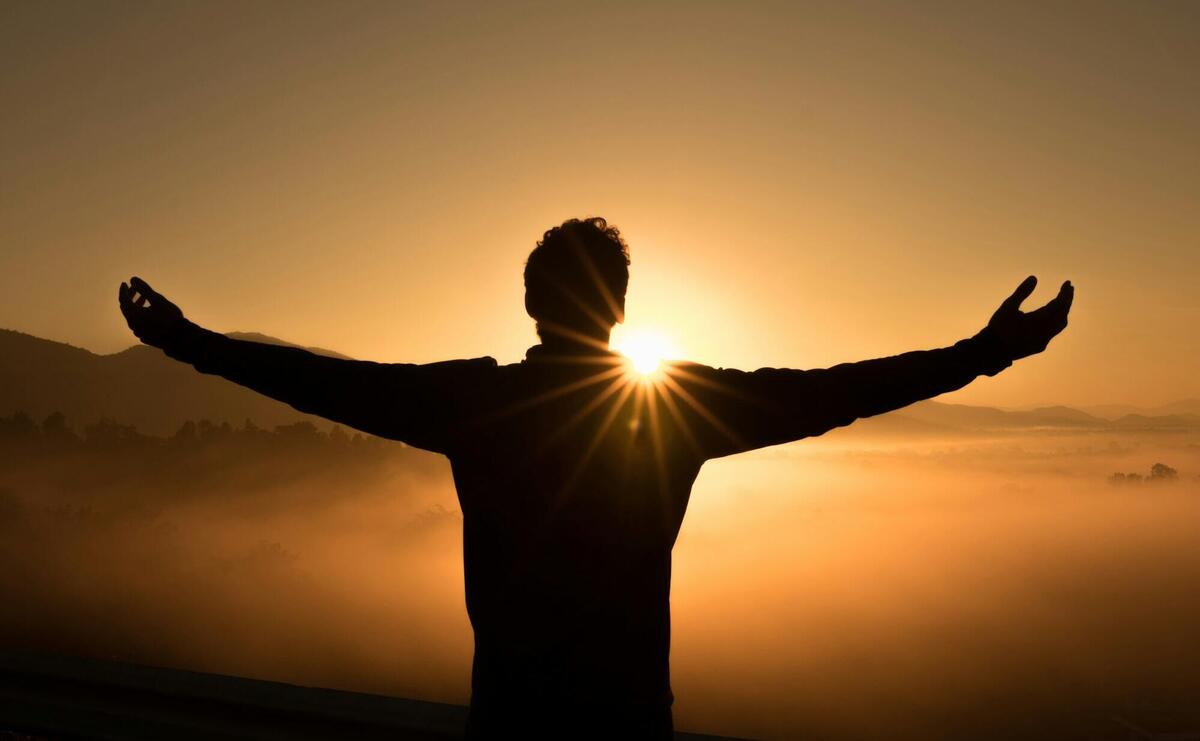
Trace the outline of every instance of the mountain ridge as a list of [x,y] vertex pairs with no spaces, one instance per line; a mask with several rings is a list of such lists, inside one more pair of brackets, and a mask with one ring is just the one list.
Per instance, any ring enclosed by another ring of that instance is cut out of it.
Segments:
[[0,416],[22,411],[39,421],[54,412],[63,412],[69,423],[77,427],[106,418],[133,425],[145,433],[162,436],[174,433],[184,421],[203,419],[240,425],[248,418],[261,426],[273,426],[307,420],[324,425],[328,423],[215,376],[196,373],[192,368],[166,357],[161,351],[142,344],[103,356],[81,348],[11,330],[0,329]]

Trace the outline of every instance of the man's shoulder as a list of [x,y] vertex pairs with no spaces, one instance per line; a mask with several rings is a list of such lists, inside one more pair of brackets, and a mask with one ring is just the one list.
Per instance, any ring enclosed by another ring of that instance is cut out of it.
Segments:
[[771,380],[776,374],[793,372],[771,368],[763,368],[753,371],[711,365],[690,361],[671,361],[664,364],[662,369],[665,376],[669,379],[667,386],[697,396],[702,396],[707,400],[726,399],[733,400],[754,401],[762,384]]
[[444,370],[450,372],[466,372],[495,370],[498,366],[496,359],[490,356],[484,356],[475,358],[463,359],[452,359],[428,363],[421,366],[435,370]]
[[443,360],[425,363],[397,363],[379,364],[381,370],[401,381],[427,384],[431,389],[435,387],[477,385],[496,373],[497,361],[491,357]]
[[488,356],[473,358],[450,359],[414,366],[426,377],[435,378],[442,382],[461,383],[478,383],[495,375],[499,366],[495,358]]
[[665,375],[680,382],[712,380],[731,373],[735,374],[742,373],[742,371],[713,366],[689,360],[669,360],[662,363],[661,372]]

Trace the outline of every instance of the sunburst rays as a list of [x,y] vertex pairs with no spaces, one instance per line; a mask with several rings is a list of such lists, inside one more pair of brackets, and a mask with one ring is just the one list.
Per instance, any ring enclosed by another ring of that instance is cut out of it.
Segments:
[[[544,344],[538,348],[537,362],[566,367],[545,375],[558,383],[539,389],[526,398],[513,400],[489,414],[484,422],[500,422],[514,415],[536,415],[542,405],[567,403],[570,407],[554,412],[563,416],[553,429],[541,429],[540,436],[523,454],[535,467],[540,456],[561,443],[578,445],[563,484],[560,506],[613,430],[613,424],[623,413],[629,416],[628,445],[648,444],[659,492],[667,503],[673,459],[681,456],[696,461],[704,456],[702,441],[714,431],[737,445],[738,435],[700,398],[712,391],[733,393],[710,380],[663,358],[674,355],[672,346],[662,335],[646,330],[634,330],[615,346],[622,354],[611,351],[607,341],[614,320],[623,320],[623,303],[614,296],[581,244],[572,245],[603,305],[595,306],[595,298],[586,299],[555,276],[544,276],[569,304],[581,311],[584,326],[567,326],[539,318],[537,327]],[[582,426],[589,428],[586,439],[572,435]],[[697,424],[709,429],[692,429]]]
[[[716,435],[738,444],[738,434],[703,400],[714,392],[736,396],[736,392],[679,362],[664,362],[656,373],[647,375],[631,369],[628,360],[614,353],[588,350],[556,354],[547,351],[537,354],[537,362],[562,366],[560,382],[531,396],[511,402],[491,416],[494,421],[519,413],[537,415],[540,406],[553,403],[566,404],[560,421],[542,433],[528,449],[528,462],[535,466],[542,455],[559,445],[572,445],[570,464],[563,477],[561,494],[552,509],[556,510],[569,502],[570,493],[608,439],[620,443],[625,451],[644,444],[664,509],[671,506],[670,498],[673,461],[680,456],[694,461],[704,457],[703,440]],[[618,418],[629,423],[614,427]],[[582,426],[587,433],[577,434]]]

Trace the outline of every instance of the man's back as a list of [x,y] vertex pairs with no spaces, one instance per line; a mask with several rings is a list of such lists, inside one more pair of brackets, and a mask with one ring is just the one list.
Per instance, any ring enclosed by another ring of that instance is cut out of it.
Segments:
[[472,710],[474,718],[489,719],[495,714],[527,718],[553,707],[573,718],[590,709],[611,716],[617,710],[641,718],[668,714],[672,699],[669,676],[671,554],[697,474],[708,459],[806,437],[962,385],[983,372],[995,372],[1008,364],[991,339],[979,335],[951,347],[814,370],[764,368],[751,372],[674,361],[648,377],[637,374],[619,354],[586,346],[531,347],[524,362],[498,367],[490,357],[420,367],[433,371],[419,395],[428,408],[406,410],[410,419],[425,414],[424,434],[415,443],[449,456],[463,515],[467,607],[475,633]]
[[497,368],[466,393],[462,419],[446,445],[463,513],[467,607],[477,636],[473,675],[473,706],[478,713],[544,703],[581,707],[625,707],[651,712],[669,709],[671,698],[668,671],[671,552],[702,457],[685,445],[679,429],[682,413],[672,414],[651,381],[633,377],[617,355],[598,351],[564,356],[547,352],[539,345],[524,362]]

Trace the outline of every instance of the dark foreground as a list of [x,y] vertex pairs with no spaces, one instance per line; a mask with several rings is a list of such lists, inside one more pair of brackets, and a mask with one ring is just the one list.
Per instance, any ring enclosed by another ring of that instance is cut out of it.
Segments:
[[[36,653],[0,652],[0,737],[64,739],[196,739],[232,738],[260,741],[279,739],[379,739],[423,741],[461,738],[468,710],[462,706],[302,686],[236,677]],[[676,739],[716,741],[719,737],[677,732]]]

